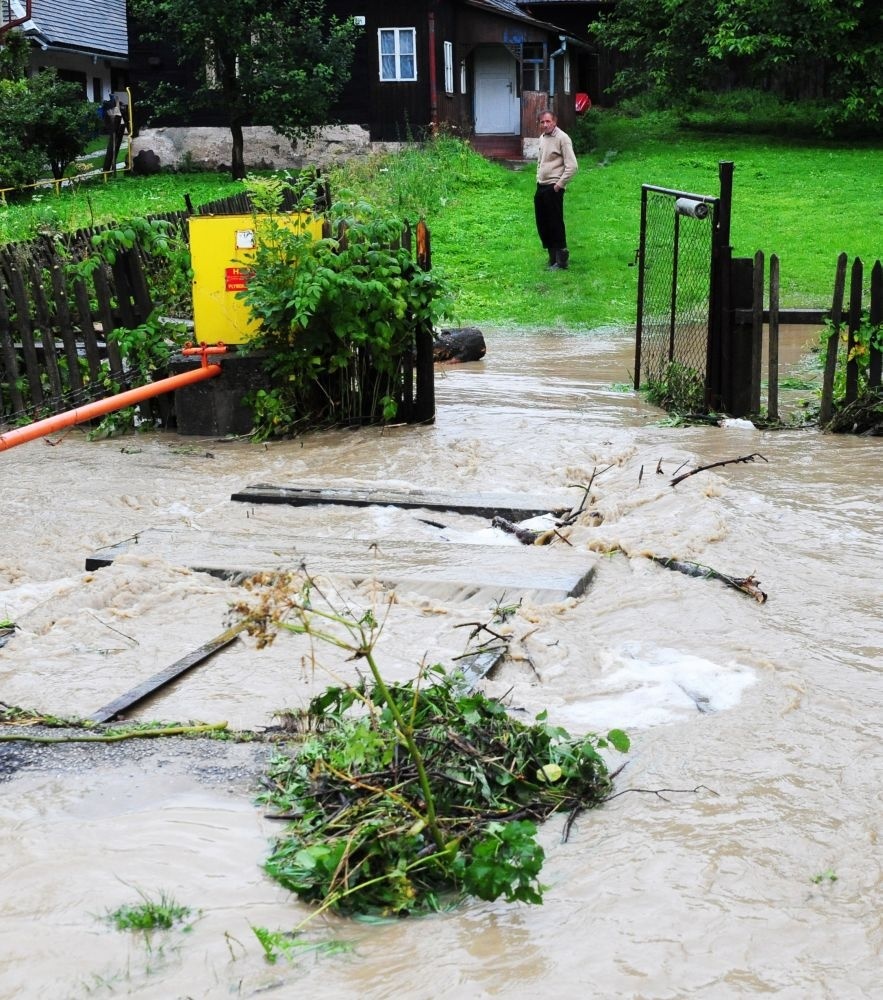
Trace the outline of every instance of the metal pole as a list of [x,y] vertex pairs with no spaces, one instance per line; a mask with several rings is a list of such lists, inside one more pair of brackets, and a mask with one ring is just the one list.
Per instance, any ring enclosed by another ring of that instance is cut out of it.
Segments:
[[79,424],[162,394],[221,375],[221,367],[215,363],[132,389],[122,393],[89,403],[81,407],[43,419],[0,435],[0,451],[4,451],[62,429]]
[[635,369],[634,374],[634,389],[639,391],[640,385],[642,341],[645,256],[646,239],[647,187],[642,185],[639,243],[637,254],[638,272],[637,295],[636,334]]

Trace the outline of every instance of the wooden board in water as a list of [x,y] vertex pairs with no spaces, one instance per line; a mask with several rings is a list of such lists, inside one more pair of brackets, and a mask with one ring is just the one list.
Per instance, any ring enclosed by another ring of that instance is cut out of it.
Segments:
[[295,571],[302,567],[312,576],[345,579],[355,584],[373,580],[387,588],[452,602],[490,602],[513,603],[521,598],[536,603],[553,603],[585,593],[599,560],[595,554],[559,546],[473,545],[417,540],[320,538],[289,535],[262,536],[245,533],[196,531],[184,528],[150,528],[115,545],[100,549],[85,561],[87,571],[107,566],[124,553],[156,559],[227,579],[238,579],[260,572]]
[[333,504],[353,506],[394,506],[406,509],[424,509],[440,511],[450,511],[490,518],[500,516],[511,521],[518,521],[548,513],[559,515],[567,512],[582,500],[579,491],[560,491],[541,496],[520,494],[449,494],[442,491],[400,491],[379,487],[348,488],[336,487],[323,488],[254,484],[231,496],[231,500],[255,504],[270,503],[303,506],[319,504]]

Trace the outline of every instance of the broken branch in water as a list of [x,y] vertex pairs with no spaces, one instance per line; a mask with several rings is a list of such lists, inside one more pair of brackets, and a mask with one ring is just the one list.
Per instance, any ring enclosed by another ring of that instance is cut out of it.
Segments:
[[524,545],[547,544],[552,538],[543,538],[543,536],[550,536],[554,533],[550,531],[539,531],[520,527],[512,522],[500,516],[494,516],[492,520],[492,526],[514,535]]
[[570,486],[583,490],[583,496],[579,505],[575,508],[564,518],[560,519],[557,523],[559,527],[566,526],[573,524],[584,510],[587,502],[590,498],[591,490],[593,484],[596,478],[613,468],[613,463],[598,472],[597,467],[594,467],[588,484],[570,484]]
[[731,464],[745,463],[752,462],[756,459],[760,459],[765,462],[769,461],[759,453],[752,453],[752,454],[731,459],[719,461],[708,465],[698,467],[671,480],[670,484],[672,487],[676,485],[687,478],[700,472]]
[[752,576],[744,578],[736,578],[719,572],[707,566],[693,562],[681,561],[666,557],[650,556],[651,560],[664,567],[695,577],[720,580],[729,586],[750,596],[760,603],[765,603],[768,595],[760,589],[759,582]]

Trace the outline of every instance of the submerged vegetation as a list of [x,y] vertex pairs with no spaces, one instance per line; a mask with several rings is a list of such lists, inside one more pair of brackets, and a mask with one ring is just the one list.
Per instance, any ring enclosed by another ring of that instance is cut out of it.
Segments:
[[142,890],[136,889],[142,901],[136,904],[125,904],[107,914],[107,918],[118,931],[139,931],[168,930],[185,921],[193,913],[190,908],[178,903],[163,890],[155,899]]
[[573,816],[604,801],[613,784],[602,750],[628,751],[629,737],[618,729],[601,736],[573,737],[541,715],[531,724],[518,721],[503,705],[469,689],[462,675],[435,665],[422,668],[415,680],[396,685],[385,681],[373,652],[382,627],[370,610],[361,615],[335,610],[308,576],[285,576],[252,580],[253,597],[237,606],[261,646],[273,642],[280,629],[334,646],[365,662],[371,677],[352,687],[330,687],[313,700],[303,716],[304,740],[293,755],[279,753],[270,766],[262,800],[291,822],[266,863],[267,872],[306,901],[319,904],[307,920],[329,908],[345,913],[402,914],[436,909],[461,895],[535,903],[542,902],[541,870],[545,854],[537,839],[537,824],[558,811]]

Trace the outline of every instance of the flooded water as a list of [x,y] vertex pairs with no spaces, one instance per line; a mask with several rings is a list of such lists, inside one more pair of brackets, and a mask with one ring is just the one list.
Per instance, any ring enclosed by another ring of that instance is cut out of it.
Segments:
[[[625,336],[493,332],[485,361],[437,372],[438,417],[434,427],[341,431],[259,446],[156,435],[88,444],[80,431],[1,454],[4,542],[0,557],[0,615],[19,627],[0,655],[0,701],[59,715],[86,715],[223,630],[239,587],[133,550],[107,568],[86,574],[85,559],[98,549],[154,527],[191,528],[209,548],[219,530],[353,539],[354,547],[388,539],[462,543],[464,574],[492,532],[477,518],[381,508],[296,508],[232,503],[229,496],[249,484],[392,487],[470,493],[573,491],[575,504],[592,482],[587,512],[566,533],[570,547],[599,563],[587,595],[553,604],[524,603],[512,619],[512,658],[484,683],[487,691],[576,732],[626,728],[633,742],[615,800],[579,819],[565,844],[558,819],[543,828],[545,903],[534,907],[472,901],[439,916],[372,925],[324,917],[313,926],[313,939],[345,942],[350,951],[267,964],[252,927],[288,930],[308,911],[260,871],[275,830],[240,777],[155,745],[120,761],[106,756],[93,766],[61,767],[48,747],[43,765],[14,770],[0,785],[0,998],[307,996],[318,998],[738,997],[771,994],[784,999],[881,997],[883,650],[881,639],[883,440],[825,437],[813,431],[663,427],[660,412],[615,385],[630,382],[633,342]],[[335,678],[353,676],[347,659],[288,636],[263,652],[240,640],[132,713],[133,719],[200,720],[258,729]],[[423,659],[448,663],[464,651],[468,622],[488,621],[492,610],[403,589],[390,607],[377,656],[389,676],[412,677]],[[164,893],[195,910],[193,928],[144,938],[114,931],[101,915],[139,896]],[[696,561],[735,577],[754,576],[769,598],[764,605],[714,580],[691,578],[651,562],[649,555]],[[388,594],[367,582],[338,586],[340,606],[385,608]],[[693,475],[672,488],[675,472],[756,453],[762,458]],[[799,357],[802,335],[793,333],[790,358]]]

